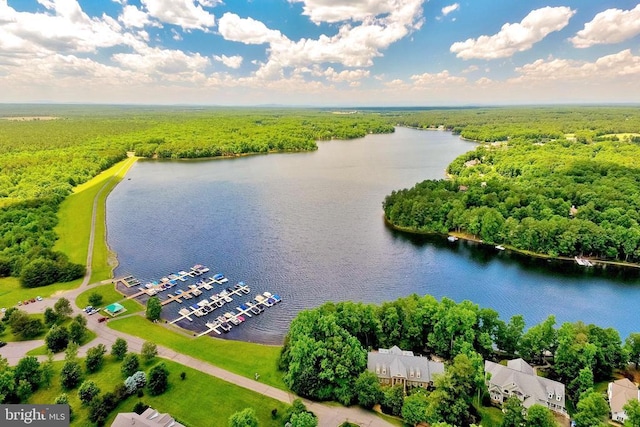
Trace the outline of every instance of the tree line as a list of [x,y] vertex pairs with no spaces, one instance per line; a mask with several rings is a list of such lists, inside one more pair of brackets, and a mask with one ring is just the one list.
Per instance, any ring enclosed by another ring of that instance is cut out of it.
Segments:
[[[85,182],[124,158],[131,152],[138,156],[152,158],[197,158],[283,151],[305,151],[317,149],[317,140],[357,138],[370,133],[393,132],[393,126],[384,118],[376,114],[337,115],[327,111],[309,110],[284,110],[131,108],[48,106],[35,106],[34,111],[39,114],[58,117],[54,120],[9,121],[0,119],[0,277],[19,276],[24,287],[33,287],[74,280],[84,275],[84,267],[69,261],[65,254],[52,250],[57,238],[54,230],[61,201],[70,194],[74,187]],[[2,111],[3,115],[30,115],[17,105],[16,110]]]
[[383,202],[385,217],[393,225],[406,231],[435,233],[462,232],[493,244],[506,244],[517,249],[554,256],[584,256],[640,263],[640,181],[636,159],[640,156],[640,146],[629,141],[580,142],[563,138],[552,140],[530,139],[515,137],[506,141],[482,145],[452,161],[447,170],[450,180],[425,180],[412,188],[392,192]]
[[435,382],[435,390],[420,398],[425,422],[448,422],[453,425],[468,425],[478,419],[472,404],[474,396],[486,394],[483,361],[520,357],[533,364],[549,364],[546,375],[565,384],[571,399],[576,405],[593,390],[594,383],[610,379],[616,369],[625,369],[629,362],[640,363],[640,333],[632,333],[623,343],[616,329],[568,322],[558,326],[553,315],[525,330],[525,322],[520,314],[503,321],[495,310],[481,307],[468,301],[457,303],[447,298],[438,301],[433,296],[411,296],[378,305],[351,302],[327,303],[317,308],[303,311],[292,321],[280,357],[280,367],[284,372],[284,381],[295,393],[317,400],[336,400],[346,405],[359,403],[368,408],[379,402],[390,413],[401,414],[406,401],[401,390],[380,387],[374,373],[366,372],[367,350],[396,346],[425,355],[434,355],[449,361],[445,376]]

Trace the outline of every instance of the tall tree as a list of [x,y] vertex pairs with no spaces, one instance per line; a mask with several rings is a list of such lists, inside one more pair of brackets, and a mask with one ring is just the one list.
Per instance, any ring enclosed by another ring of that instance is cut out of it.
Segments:
[[15,379],[17,383],[21,380],[25,380],[30,384],[32,391],[37,390],[42,378],[42,373],[40,363],[35,356],[26,356],[19,360],[19,361],[15,368]]
[[111,348],[111,355],[117,360],[122,361],[127,353],[127,341],[122,338],[117,338],[113,344]]
[[147,387],[151,396],[156,396],[161,394],[165,392],[168,387],[168,375],[169,373],[164,364],[165,363],[160,363],[151,369],[149,374],[148,379]]
[[602,394],[594,391],[587,391],[581,396],[576,408],[578,410],[574,415],[574,419],[577,427],[598,427],[606,425],[605,422],[609,415],[609,407]]
[[454,425],[458,425],[462,423],[468,423],[471,413],[472,400],[475,393],[476,381],[476,370],[471,360],[464,354],[460,354],[454,358],[452,364],[446,367],[445,374],[435,378],[435,390],[427,397],[428,405],[428,414],[430,422],[446,422]]
[[93,373],[99,371],[102,366],[106,352],[106,348],[103,343],[96,346],[88,349],[85,361],[85,366],[88,373]]
[[61,318],[67,318],[71,316],[73,312],[73,309],[71,305],[69,300],[63,297],[57,300],[54,306],[54,310],[57,315]]
[[556,422],[552,412],[547,408],[539,404],[533,404],[527,411],[525,427],[557,427],[558,425]]
[[373,406],[382,400],[383,395],[379,381],[377,377],[373,372],[366,370],[358,376],[354,386],[355,388],[355,392],[358,404],[363,407],[369,409],[373,408]]
[[159,320],[161,315],[162,310],[162,306],[160,301],[158,297],[154,296],[147,301],[146,312],[146,316],[148,320],[154,321]]
[[638,368],[640,364],[640,333],[631,333],[625,341],[624,347],[629,356],[629,360],[635,364],[636,368]]
[[640,401],[636,400],[631,400],[624,405],[623,408],[628,418],[627,419],[624,424],[625,427],[640,427]]
[[402,417],[406,423],[414,426],[427,421],[427,404],[426,397],[421,393],[414,393],[404,399],[401,412]]
[[523,406],[520,400],[515,396],[511,396],[504,402],[503,407],[503,412],[504,416],[500,427],[522,427],[525,421],[525,417],[524,415],[525,411]]

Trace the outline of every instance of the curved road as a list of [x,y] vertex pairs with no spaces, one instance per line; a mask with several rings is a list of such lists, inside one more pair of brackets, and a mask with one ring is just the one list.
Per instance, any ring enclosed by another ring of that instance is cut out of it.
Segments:
[[[249,378],[238,375],[201,360],[177,352],[166,347],[158,346],[158,357],[169,359],[181,364],[186,365],[205,373],[271,398],[290,403],[297,397],[295,394],[272,387]],[[379,427],[392,427],[393,425],[379,417],[375,413],[356,407],[331,406],[324,404],[303,399],[306,407],[317,415],[319,422],[319,427],[336,427],[346,421],[362,426]],[[30,313],[43,313],[47,306],[52,306],[59,296],[69,299],[74,310],[74,315],[83,312],[76,308],[75,301],[78,295],[87,289],[90,285],[92,259],[95,235],[95,226],[99,196],[115,175],[103,185],[94,198],[86,271],[82,284],[77,288],[44,300],[20,307]],[[98,323],[98,316],[87,316],[88,327],[97,334],[97,338],[79,348],[79,356],[85,356],[88,348],[103,343],[108,349],[118,337],[123,338],[128,342],[129,349],[137,352],[141,351],[144,340],[109,328],[107,322]],[[12,342],[0,350],[0,355],[6,358],[10,364],[15,365],[29,350],[45,345],[43,340]],[[64,360],[64,353],[55,355],[55,360]],[[46,358],[41,356],[41,361]]]

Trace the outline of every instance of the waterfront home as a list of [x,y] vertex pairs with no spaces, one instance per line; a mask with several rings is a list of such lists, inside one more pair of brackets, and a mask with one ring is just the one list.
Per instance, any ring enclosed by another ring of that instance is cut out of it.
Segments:
[[405,391],[409,388],[414,387],[428,388],[433,386],[433,375],[444,373],[444,364],[440,362],[434,362],[425,357],[416,356],[410,351],[404,351],[394,345],[391,349],[380,349],[376,352],[368,352],[368,358],[367,369],[376,374],[381,384],[394,386],[392,385],[402,384]]
[[636,385],[627,378],[623,378],[609,383],[607,391],[611,413],[611,419],[622,423],[627,420],[627,415],[623,408],[631,400],[640,400],[640,391]]
[[162,414],[150,407],[141,414],[138,414],[134,412],[126,413],[118,413],[110,427],[128,427],[132,426],[143,427],[164,427],[168,426],[175,427],[185,427],[184,425],[176,421],[168,414]]
[[565,387],[562,383],[538,376],[530,365],[522,359],[515,359],[507,362],[507,367],[490,361],[485,361],[485,370],[489,394],[493,403],[501,405],[511,396],[516,396],[526,409],[537,403],[555,412],[566,415],[565,402]]

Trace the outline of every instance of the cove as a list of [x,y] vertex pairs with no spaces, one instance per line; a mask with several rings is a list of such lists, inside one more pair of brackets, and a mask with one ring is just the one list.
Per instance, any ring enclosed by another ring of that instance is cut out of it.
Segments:
[[[107,199],[108,243],[118,256],[117,277],[132,274],[142,281],[152,280],[199,263],[209,266],[212,273],[223,272],[233,284],[241,280],[252,288],[251,296],[266,291],[279,294],[284,302],[234,329],[224,337],[267,343],[281,343],[290,322],[298,311],[328,302],[349,300],[379,303],[414,293],[464,300],[495,309],[506,322],[513,314],[523,314],[528,325],[536,324],[553,313],[559,323],[578,320],[618,329],[623,340],[632,331],[640,330],[634,308],[640,297],[636,271],[582,269],[572,264],[532,259],[465,242],[450,243],[444,238],[405,235],[389,229],[384,223],[381,204],[385,196],[394,190],[410,187],[421,180],[443,178],[446,166],[456,157],[476,146],[446,132],[397,128],[394,134],[370,135],[358,140],[320,142],[316,152],[259,155],[229,159],[190,161],[139,161]],[[174,319],[181,304],[171,303],[162,310],[165,318]],[[208,317],[178,324],[201,331]]]

